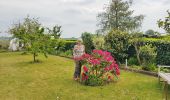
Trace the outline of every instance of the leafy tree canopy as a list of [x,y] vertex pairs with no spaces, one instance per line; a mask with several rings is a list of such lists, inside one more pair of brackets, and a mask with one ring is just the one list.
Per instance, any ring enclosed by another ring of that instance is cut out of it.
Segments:
[[49,35],[50,33],[53,37],[54,35],[55,40],[56,39],[60,38],[62,30],[61,32],[61,26],[55,25],[52,29],[48,28],[47,28]]
[[158,20],[158,25],[159,27],[164,29],[169,35],[170,33],[170,12],[168,11],[166,12],[168,13],[167,18],[166,16],[164,20],[159,19],[161,20]]
[[39,60],[36,60],[36,55],[37,57],[39,53],[43,53],[45,56],[46,58],[47,56],[47,52],[54,48],[51,48],[51,42],[52,44],[51,36],[49,34],[45,34],[44,31],[44,29],[39,22],[37,18],[30,18],[28,17],[30,16],[26,17],[22,23],[19,22],[19,23],[13,25],[11,29],[10,27],[10,30],[9,30],[11,34],[13,34],[14,37],[18,38],[21,42],[22,43],[24,44],[24,49],[29,52],[33,54],[34,63],[35,62]]
[[109,32],[109,31],[114,29],[124,31],[132,31],[139,28],[141,25],[144,18],[144,16],[143,15],[133,16],[133,12],[135,11],[131,10],[130,11],[130,7],[132,3],[132,1],[115,0],[112,0],[108,6],[107,5],[104,12],[98,14],[99,24],[97,25],[101,28],[97,31],[99,32],[103,32],[105,33]]

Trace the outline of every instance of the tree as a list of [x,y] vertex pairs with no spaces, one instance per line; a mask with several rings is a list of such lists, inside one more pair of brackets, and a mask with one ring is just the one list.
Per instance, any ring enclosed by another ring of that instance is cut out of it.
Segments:
[[140,57],[140,48],[142,45],[140,41],[144,38],[141,37],[143,37],[143,33],[139,32],[135,32],[131,34],[131,38],[129,42],[130,42],[130,44],[134,46],[136,52],[136,56],[139,64],[141,65],[142,63]]
[[52,48],[51,47],[51,43],[50,36],[46,34],[44,34],[44,28],[38,28],[34,31],[36,32],[28,35],[27,36],[26,44],[27,42],[26,46],[26,50],[31,53],[33,54],[33,61],[35,62],[39,61],[35,58],[37,57],[39,53],[43,53],[46,58],[48,53],[51,49],[54,49]]
[[166,19],[164,21],[160,19],[159,21],[158,19],[158,25],[159,27],[164,29],[166,32],[170,34],[170,12],[168,11],[167,10],[168,16],[164,18]]
[[150,29],[146,31],[145,34],[149,36],[152,36],[157,34],[153,31],[155,30]]
[[47,28],[50,35],[51,33],[52,37],[53,35],[55,39],[56,39],[60,38],[61,34],[61,26],[55,25],[52,29],[48,28]]
[[33,54],[33,61],[36,62],[37,62],[36,57],[37,57],[39,53],[43,53],[46,58],[47,56],[47,54],[50,49],[52,49],[50,45],[51,41],[50,39],[50,35],[46,34],[44,34],[44,29],[38,21],[39,20],[34,18],[32,19],[28,17],[26,18],[25,18],[23,23],[19,23],[14,25],[10,30],[10,33],[14,35],[13,36],[21,40],[24,44],[25,50]]
[[83,41],[83,43],[85,46],[85,52],[91,54],[91,53],[94,48],[92,37],[92,34],[88,33],[89,32],[86,32],[82,33],[81,37]]
[[121,63],[124,62],[128,55],[127,52],[129,46],[129,42],[128,44],[130,37],[130,36],[127,32],[123,32],[119,30],[114,30],[110,32],[105,36],[105,46],[107,50],[111,52],[116,59]]
[[38,29],[36,28],[39,28],[41,24],[39,23],[38,18],[32,18],[32,19],[28,16],[25,18],[24,19],[23,23],[20,22],[13,25],[9,30],[9,31],[13,36],[14,37],[19,39],[22,44],[24,44],[24,47],[22,48],[25,48],[26,41],[27,37],[27,35],[34,33],[36,33],[34,32]]
[[99,22],[98,26],[101,28],[97,31],[107,33],[109,31],[114,29],[124,31],[132,31],[140,27],[142,23],[142,21],[144,17],[143,15],[133,16],[132,15],[134,11],[132,10],[130,10],[130,6],[132,3],[132,1],[115,0],[112,0],[108,6],[106,8],[104,12],[100,13],[99,13],[97,17],[99,18]]

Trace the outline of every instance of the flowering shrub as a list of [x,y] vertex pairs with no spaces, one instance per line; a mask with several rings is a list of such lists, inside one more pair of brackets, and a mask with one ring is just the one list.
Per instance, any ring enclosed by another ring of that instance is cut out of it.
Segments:
[[94,86],[101,85],[102,85],[107,82],[111,82],[114,78],[114,77],[118,78],[117,77],[120,73],[120,71],[118,65],[113,57],[112,57],[110,52],[99,50],[93,50],[92,54],[91,55],[87,54],[85,54],[80,58],[78,59],[81,60],[83,63],[83,71],[81,75],[81,82],[85,84],[86,85]]

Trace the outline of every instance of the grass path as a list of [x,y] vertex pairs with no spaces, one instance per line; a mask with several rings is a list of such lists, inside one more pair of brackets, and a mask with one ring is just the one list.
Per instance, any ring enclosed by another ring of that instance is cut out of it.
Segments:
[[121,75],[119,81],[116,83],[112,83],[105,86],[98,87],[94,87],[84,86],[72,80],[72,78],[74,67],[74,63],[72,60],[60,57],[54,56],[49,56],[48,60],[43,57],[38,57],[44,62],[35,64],[28,62],[32,60],[32,55],[22,55],[18,53],[0,53],[0,100],[162,100],[162,92],[161,85],[158,84],[157,78],[140,74],[129,72],[121,71]]

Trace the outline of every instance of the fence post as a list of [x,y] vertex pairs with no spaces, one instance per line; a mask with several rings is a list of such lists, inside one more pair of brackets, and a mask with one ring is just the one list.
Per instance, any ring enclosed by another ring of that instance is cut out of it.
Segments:
[[127,63],[128,63],[126,58],[125,62],[126,62],[125,68],[128,68]]

